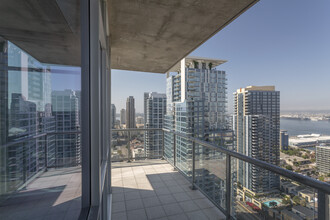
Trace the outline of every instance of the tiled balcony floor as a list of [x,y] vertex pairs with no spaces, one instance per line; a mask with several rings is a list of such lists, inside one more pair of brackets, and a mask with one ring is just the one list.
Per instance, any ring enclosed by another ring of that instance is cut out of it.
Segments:
[[0,204],[0,219],[13,220],[11,219],[20,220],[39,220],[43,219],[47,220],[78,219],[81,207],[81,168],[78,167],[71,168],[51,169],[44,173],[29,184],[28,184],[26,188],[18,192],[10,198]]
[[156,219],[182,220],[189,219],[204,220],[208,219],[213,220],[225,219],[224,214],[209,201],[202,193],[197,190],[193,191],[189,187],[191,184],[178,172],[173,170],[172,166],[163,160],[152,159],[152,160],[135,161],[130,163],[124,162],[112,163],[112,190],[113,194],[112,205],[112,219],[117,220],[133,220]]

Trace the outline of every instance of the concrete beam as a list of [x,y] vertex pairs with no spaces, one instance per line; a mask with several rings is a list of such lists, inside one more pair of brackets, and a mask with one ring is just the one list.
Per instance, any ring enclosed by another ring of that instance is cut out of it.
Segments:
[[[118,69],[162,73],[166,72],[183,58],[227,25],[238,16],[259,0],[107,0],[111,46],[111,68]],[[0,22],[0,35],[14,43],[43,63],[47,63],[80,66],[80,0],[2,0],[0,6],[1,17]]]
[[111,68],[118,69],[150,72],[165,73],[183,58],[223,28],[238,16],[258,1],[256,0],[160,0],[145,0],[141,1],[133,0],[112,0],[109,6],[110,16],[109,20],[111,33]]

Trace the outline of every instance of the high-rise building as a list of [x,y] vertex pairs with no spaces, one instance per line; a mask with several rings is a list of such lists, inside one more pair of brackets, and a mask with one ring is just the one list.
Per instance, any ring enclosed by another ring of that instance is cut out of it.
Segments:
[[126,110],[125,109],[121,109],[120,114],[120,124],[122,125],[126,123]]
[[327,145],[322,146],[316,146],[316,164],[319,171],[321,173],[325,175],[329,175],[330,173],[330,146],[325,146]]
[[[236,93],[234,93],[234,105],[233,128],[235,135],[237,152],[256,159],[262,160],[275,165],[279,165],[280,159],[280,137],[280,92],[275,90],[275,86],[250,86],[242,89],[238,89]],[[237,165],[237,181],[244,187],[257,193],[267,192],[272,189],[279,187],[280,180],[278,176],[259,167],[238,160]]]
[[287,131],[283,130],[281,130],[280,133],[280,149],[283,150],[288,150],[289,144],[289,136]]
[[[166,111],[166,94],[160,94],[155,92],[151,92],[144,96],[145,100],[144,101],[146,110],[144,108],[145,116],[145,128],[163,128],[164,118]],[[163,143],[162,138],[162,131],[145,131],[145,153],[147,157],[152,156],[158,156],[162,155],[162,147]]]
[[[20,141],[46,131],[53,132],[54,126],[54,118],[49,110],[51,101],[51,82],[50,71],[48,67],[40,63],[30,55],[11,42],[0,37],[0,97],[0,145],[2,146],[12,142]],[[44,155],[45,147],[43,143],[35,139],[33,140],[25,141],[24,144],[12,144],[7,147],[1,147],[0,152],[0,163],[2,167],[0,174],[0,194],[7,193],[15,190],[23,184],[24,178],[28,179],[44,168],[45,163],[39,159],[39,155]],[[49,151],[48,157],[49,161],[48,165],[52,165],[54,154],[54,145],[49,142],[47,151]],[[50,141],[53,137],[50,134]]]
[[133,96],[129,96],[127,99],[126,104],[126,128],[136,128],[135,117],[135,101]]
[[111,128],[115,128],[116,120],[116,108],[114,104],[111,104],[111,123],[110,121],[111,125]]
[[[62,91],[52,91],[52,99],[53,115],[55,116],[56,126],[56,132],[74,131],[78,131],[80,128],[78,99],[74,90],[66,90]],[[56,136],[56,166],[74,166],[80,164],[80,135],[76,134],[61,134]]]
[[[227,98],[226,75],[225,71],[215,69],[215,67],[226,62],[222,60],[193,57],[187,57],[173,67],[172,72],[167,74],[167,85],[166,89],[167,103],[165,121],[163,126],[167,129],[172,130],[207,141],[215,142],[224,147],[232,148],[232,133],[227,130],[228,126],[226,118],[227,116]],[[166,133],[165,132],[165,156],[169,161],[173,161],[173,147],[174,140],[176,145],[176,166],[189,175],[192,169],[191,157],[192,143],[177,135],[175,141],[173,135]],[[201,165],[201,169],[196,169],[197,176],[196,183],[201,188],[208,192],[208,196],[212,197],[221,204],[225,203],[224,179],[211,173],[213,172]],[[197,152],[203,152],[206,158],[217,158],[223,162],[223,157],[220,153],[214,152],[205,152],[203,147],[197,146]],[[231,140],[225,141],[227,138]]]

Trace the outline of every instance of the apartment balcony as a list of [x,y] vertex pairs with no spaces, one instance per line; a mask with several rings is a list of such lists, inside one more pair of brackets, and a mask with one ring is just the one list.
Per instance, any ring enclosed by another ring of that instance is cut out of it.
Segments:
[[[131,219],[136,215],[140,219],[230,219],[264,219],[271,218],[270,213],[274,210],[279,218],[282,210],[290,211],[286,204],[280,202],[276,208],[266,207],[271,200],[283,201],[283,192],[276,188],[270,188],[277,184],[263,186],[270,192],[258,197],[240,196],[240,184],[238,180],[238,165],[242,162],[259,169],[261,173],[271,173],[277,176],[278,184],[282,181],[289,181],[298,185],[300,190],[311,189],[316,199],[305,204],[314,217],[320,219],[327,214],[323,212],[322,206],[328,207],[329,189],[329,184],[289,171],[271,164],[238,153],[231,150],[230,141],[232,137],[220,135],[222,138],[215,139],[215,143],[206,142],[179,132],[163,129],[155,129],[162,131],[162,145],[159,150],[149,155],[137,150],[144,143],[136,144],[138,140],[142,141],[143,133],[151,129],[118,129],[113,131],[115,139],[126,140],[112,146],[112,217],[116,219]],[[257,208],[252,204],[261,204]],[[251,181],[257,177],[251,176]],[[118,148],[122,155],[118,155]],[[185,142],[184,146],[179,144]],[[285,195],[290,197],[295,195]],[[222,143],[222,145],[215,144]]]
[[29,182],[26,186],[14,193],[6,200],[2,203],[0,203],[0,219],[12,220],[21,219],[19,220],[30,219],[38,220],[47,219],[66,219],[64,220],[78,219],[81,211],[81,166],[76,167],[60,168],[51,168],[47,171],[42,173],[42,174]]
[[[294,173],[268,163],[251,158],[229,150],[228,145],[218,145],[188,136],[184,134],[164,129],[113,129],[112,134],[115,141],[111,147],[111,181],[107,186],[111,187],[111,219],[233,219],[262,219],[267,218],[269,209],[262,206],[262,211],[252,208],[245,203],[249,201],[264,203],[274,200],[282,200],[283,193],[277,189],[267,196],[250,198],[248,194],[241,196],[241,187],[237,180],[237,165],[239,161],[255,166],[262,170],[276,174],[285,182],[289,181],[299,185],[299,190],[307,189],[313,193],[314,197],[310,202],[306,202],[306,207],[320,219],[324,219],[329,202],[329,184]],[[33,137],[44,151],[39,153],[42,157],[37,160],[43,162],[42,168],[35,175],[25,179],[19,187],[0,202],[0,219],[70,219],[87,218],[82,205],[82,189],[81,166],[71,164],[72,158],[65,158],[61,160],[69,163],[59,165],[49,160],[48,148],[53,140],[49,137],[56,134],[51,133],[44,136]],[[147,154],[142,150],[144,133],[153,130],[161,133],[162,145],[156,147],[156,150]],[[183,150],[179,145],[178,141],[187,143],[187,149]],[[12,144],[16,146],[23,145],[29,140],[21,140],[21,142]],[[282,210],[286,207],[281,203],[278,210]],[[72,134],[79,135],[79,132],[68,132]],[[164,141],[168,138],[174,141]],[[252,181],[257,177],[251,176]],[[229,140],[230,136],[224,137]],[[24,177],[28,175],[24,173]]]
[[130,163],[124,162],[116,162],[112,164],[112,219],[118,220],[125,219],[131,220],[140,219],[196,219],[200,220],[205,219],[226,219],[225,215],[204,195],[199,191],[190,189],[191,183],[178,171],[173,168],[167,161],[158,159],[147,159],[134,161]]

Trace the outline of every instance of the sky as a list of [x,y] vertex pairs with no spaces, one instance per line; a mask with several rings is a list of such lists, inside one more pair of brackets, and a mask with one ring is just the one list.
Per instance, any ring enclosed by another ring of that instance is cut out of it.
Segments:
[[[190,55],[228,60],[228,62],[216,68],[226,71],[228,80],[228,111],[233,112],[233,94],[237,89],[252,85],[274,85],[281,94],[281,111],[310,110],[330,110],[330,29],[330,1],[326,0],[311,1],[307,0],[260,0],[259,2],[194,51]],[[158,92],[165,93],[166,79],[165,75],[160,74],[126,71],[112,70],[112,101],[116,106],[118,114],[121,108],[125,108],[126,98],[131,95],[135,97],[136,113],[143,113],[143,92]],[[63,81],[62,87],[67,83]]]

